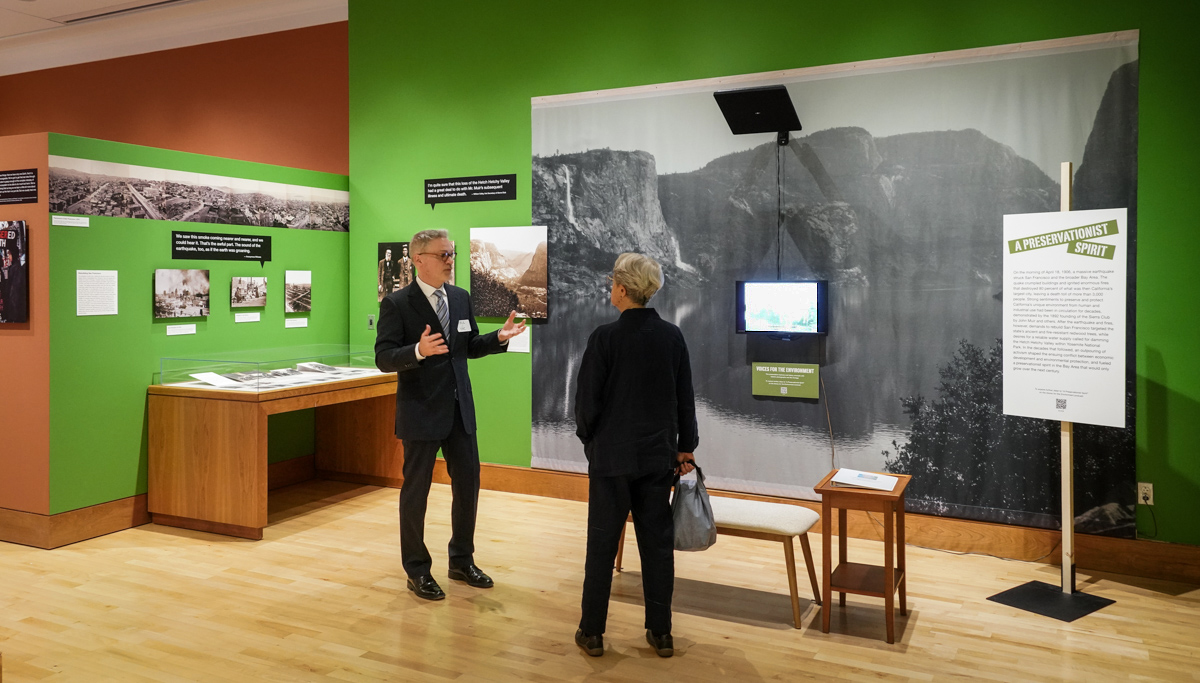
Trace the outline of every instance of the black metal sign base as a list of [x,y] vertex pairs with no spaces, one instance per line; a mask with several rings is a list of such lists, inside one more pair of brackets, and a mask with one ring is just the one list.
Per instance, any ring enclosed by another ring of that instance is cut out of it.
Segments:
[[1114,603],[1114,600],[1078,592],[1066,594],[1059,587],[1038,581],[1032,581],[989,597],[988,600],[1066,622],[1071,622]]

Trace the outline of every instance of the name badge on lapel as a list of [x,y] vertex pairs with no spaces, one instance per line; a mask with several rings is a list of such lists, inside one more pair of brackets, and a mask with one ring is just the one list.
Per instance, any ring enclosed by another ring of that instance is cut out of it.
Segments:
[[461,333],[466,332],[470,332],[471,328],[470,321],[466,319],[462,319],[458,321],[457,332]]

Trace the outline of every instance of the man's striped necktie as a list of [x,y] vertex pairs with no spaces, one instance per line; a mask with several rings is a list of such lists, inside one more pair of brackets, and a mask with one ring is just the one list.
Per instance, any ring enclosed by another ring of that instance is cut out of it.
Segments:
[[437,298],[436,312],[443,331],[443,336],[448,346],[449,343],[450,328],[448,306],[445,299],[445,295],[443,291],[439,289],[434,292]]

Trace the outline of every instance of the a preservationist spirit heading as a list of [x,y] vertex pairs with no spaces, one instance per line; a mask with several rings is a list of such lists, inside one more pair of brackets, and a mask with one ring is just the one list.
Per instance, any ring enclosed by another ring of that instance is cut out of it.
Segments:
[[1115,256],[1116,245],[1097,243],[1089,240],[1118,234],[1117,220],[1108,220],[1103,222],[1016,239],[1008,240],[1009,254],[1067,244],[1068,248],[1067,253],[1111,260]]

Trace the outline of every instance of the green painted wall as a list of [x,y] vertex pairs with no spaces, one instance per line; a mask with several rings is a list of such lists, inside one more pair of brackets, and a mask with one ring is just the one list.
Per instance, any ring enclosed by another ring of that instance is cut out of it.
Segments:
[[[277,349],[314,344],[345,344],[349,234],[328,232],[198,224],[118,218],[92,217],[88,228],[51,226],[51,371],[50,512],[58,513],[146,492],[147,442],[147,387],[154,382],[161,357],[203,358],[214,353],[259,349]],[[50,154],[344,190],[347,180],[342,176],[53,134],[49,141]],[[273,260],[266,264],[171,259],[171,229],[272,236]],[[206,268],[210,270],[210,315],[206,318],[155,320],[152,315],[153,275],[156,268]],[[75,271],[79,269],[119,270],[119,316],[76,317],[75,313]],[[312,453],[312,411],[270,421],[271,461]],[[269,279],[268,305],[262,311],[262,322],[236,324],[229,303],[230,279],[236,275],[264,275]],[[283,294],[284,269],[313,271],[313,306],[308,328],[284,329]],[[196,335],[166,337],[165,325],[178,322],[197,323]]]
[[[350,0],[351,188],[356,228],[351,234],[351,340],[370,341],[364,317],[373,310],[374,242],[401,239],[424,227],[445,227],[463,241],[470,226],[522,225],[530,223],[530,97],[802,67],[1134,29],[1141,29],[1138,314],[1138,478],[1155,484],[1158,539],[1200,545],[1200,362],[1195,358],[1200,331],[1200,299],[1195,294],[1194,259],[1200,240],[1189,219],[1200,172],[1186,151],[1200,148],[1200,98],[1194,85],[1200,81],[1200,4],[1152,1],[949,3],[933,0],[862,0],[853,4],[771,1],[732,3],[718,0],[486,3],[396,3],[389,0]],[[484,359],[471,365],[481,420],[481,450],[485,461],[529,463],[530,367],[528,357]],[[517,172],[518,201],[439,206],[434,212],[422,203],[422,179],[436,177]],[[1142,507],[1138,525],[1144,535],[1154,531],[1150,517]],[[458,264],[459,282],[468,276],[467,263]]]

